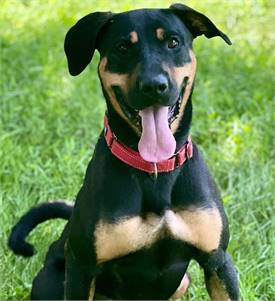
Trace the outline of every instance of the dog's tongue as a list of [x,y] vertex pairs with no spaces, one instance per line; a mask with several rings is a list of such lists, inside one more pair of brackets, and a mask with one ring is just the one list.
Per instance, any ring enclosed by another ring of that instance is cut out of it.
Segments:
[[176,147],[176,142],[174,137],[169,127],[168,120],[168,107],[160,106],[151,106],[140,111],[139,114],[142,120],[142,134],[138,145],[138,149],[140,154],[143,159],[147,161],[156,163],[165,160],[169,158],[174,154]]

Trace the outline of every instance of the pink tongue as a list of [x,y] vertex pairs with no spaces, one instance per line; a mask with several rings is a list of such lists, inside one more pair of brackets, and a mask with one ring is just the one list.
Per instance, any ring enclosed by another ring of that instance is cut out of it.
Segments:
[[174,137],[169,127],[168,122],[168,107],[160,106],[151,106],[140,111],[139,114],[142,120],[142,134],[138,146],[139,152],[142,158],[147,161],[156,163],[165,160],[169,158],[174,154],[176,147],[176,142]]

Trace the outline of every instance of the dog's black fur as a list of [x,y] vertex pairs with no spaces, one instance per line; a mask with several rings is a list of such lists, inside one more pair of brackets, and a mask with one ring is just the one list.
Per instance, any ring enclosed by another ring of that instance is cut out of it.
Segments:
[[[32,299],[87,299],[102,295],[112,299],[169,299],[179,286],[191,259],[195,259],[204,270],[207,289],[212,299],[227,300],[238,300],[239,296],[237,277],[229,256],[226,251],[229,239],[228,225],[219,193],[204,161],[195,145],[192,158],[179,168],[167,173],[159,173],[157,177],[153,177],[142,171],[132,168],[113,156],[107,146],[102,131],[86,173],[84,182],[77,196],[74,209],[63,204],[49,204],[30,211],[13,230],[9,242],[10,247],[18,254],[29,256],[33,254],[32,246],[26,247],[24,239],[37,224],[47,219],[57,217],[70,218],[60,238],[50,246],[43,268],[34,279],[31,295]],[[174,71],[193,63],[192,40],[202,34],[209,38],[219,36],[230,45],[230,40],[205,16],[181,4],[176,4],[167,9],[143,9],[118,14],[97,12],[84,17],[69,30],[65,40],[65,47],[70,73],[75,76],[82,72],[90,62],[96,48],[100,53],[99,74],[107,104],[107,112],[109,123],[117,138],[131,148],[137,150],[142,128],[138,112],[146,107],[158,105],[170,107],[170,127],[175,122],[174,134],[178,149],[187,140],[192,116],[192,104],[191,100],[193,80],[188,74],[182,77]],[[164,220],[163,228],[157,238],[149,239],[153,235],[150,227],[155,223],[160,225]],[[179,102],[187,92],[186,103]],[[180,230],[179,225],[184,226],[179,235],[173,231]],[[188,84],[192,86],[188,95],[187,90]],[[50,215],[54,205],[55,213]]]

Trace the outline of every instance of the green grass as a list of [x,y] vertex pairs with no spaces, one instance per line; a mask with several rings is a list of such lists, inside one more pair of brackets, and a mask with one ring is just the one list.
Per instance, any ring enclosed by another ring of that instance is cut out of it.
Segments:
[[[17,299],[28,298],[32,279],[41,266],[48,246],[61,233],[64,223],[59,221],[48,222],[38,227],[31,235],[30,240],[38,248],[38,255],[26,260],[15,256],[7,249],[6,240],[11,227],[25,211],[34,205],[47,200],[60,198],[73,199],[80,186],[100,130],[105,106],[96,72],[98,54],[94,59],[90,67],[77,78],[73,78],[68,75],[63,48],[64,35],[71,25],[83,15],[96,10],[111,10],[118,11],[141,7],[167,7],[171,1],[114,1],[84,0],[80,1],[2,0],[0,14],[0,38],[1,54],[0,77],[1,85],[0,154],[1,204],[0,235],[1,239],[0,260],[0,299]],[[231,240],[229,249],[239,274],[243,300],[275,300],[274,247],[274,105],[275,70],[274,32],[275,8],[270,1],[243,1],[189,0],[186,4],[205,12],[224,31],[232,38],[233,46],[229,47],[220,39],[198,38],[194,45],[198,60],[197,80],[194,95],[194,118],[192,130],[193,140],[199,144],[221,189],[231,228]],[[202,273],[196,264],[192,263],[190,271],[193,282],[184,300],[203,300],[207,298],[202,279]]]

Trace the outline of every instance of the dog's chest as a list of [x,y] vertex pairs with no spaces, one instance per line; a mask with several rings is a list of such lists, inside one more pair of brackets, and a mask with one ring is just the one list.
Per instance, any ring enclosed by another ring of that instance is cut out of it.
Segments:
[[95,247],[98,262],[104,262],[115,258],[120,257],[139,250],[143,248],[148,248],[160,239],[168,236],[187,243],[194,246],[203,251],[209,252],[217,248],[219,244],[222,227],[222,221],[219,212],[215,207],[208,209],[176,210],[178,211],[166,210],[162,216],[149,213],[143,218],[140,216],[128,217],[124,217],[113,223],[101,221],[96,225],[95,233]]

